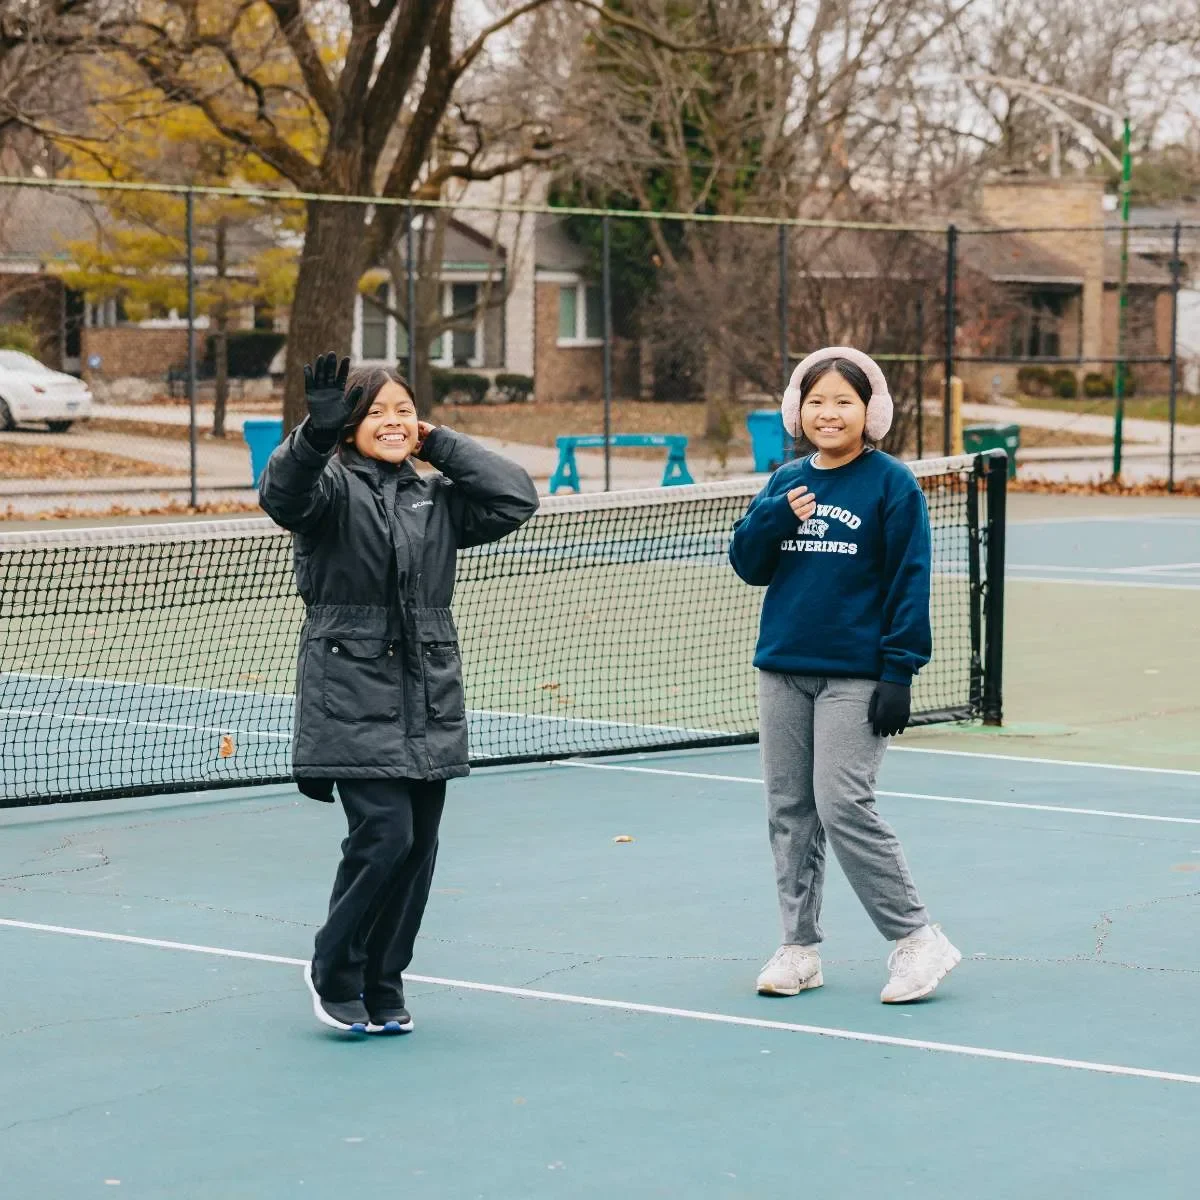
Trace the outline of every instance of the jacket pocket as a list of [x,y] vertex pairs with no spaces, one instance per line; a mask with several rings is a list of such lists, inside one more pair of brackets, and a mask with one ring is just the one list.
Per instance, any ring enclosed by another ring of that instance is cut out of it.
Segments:
[[439,723],[455,723],[465,721],[465,697],[458,634],[449,608],[418,608],[413,614],[420,649],[427,717]]
[[319,639],[314,648],[323,656],[322,705],[327,716],[340,721],[394,722],[399,718],[402,689],[402,659],[395,642],[384,638],[352,638],[331,637]]

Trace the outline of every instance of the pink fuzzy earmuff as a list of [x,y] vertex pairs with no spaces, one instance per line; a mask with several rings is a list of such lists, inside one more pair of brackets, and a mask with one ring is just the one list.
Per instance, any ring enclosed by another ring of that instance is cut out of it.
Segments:
[[866,436],[873,441],[880,441],[891,428],[894,408],[886,380],[879,365],[866,354],[852,347],[832,346],[812,353],[797,365],[784,392],[781,409],[785,428],[792,437],[799,437],[801,432],[800,411],[801,406],[800,385],[807,371],[816,364],[831,359],[843,359],[853,363],[864,371],[872,389],[867,408],[865,427]]

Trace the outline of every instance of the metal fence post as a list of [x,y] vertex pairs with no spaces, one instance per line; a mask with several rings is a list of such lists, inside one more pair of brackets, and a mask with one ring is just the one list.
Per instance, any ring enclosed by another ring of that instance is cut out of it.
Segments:
[[918,460],[924,457],[923,389],[924,341],[924,309],[923,292],[919,291],[916,298],[916,335],[917,349],[915,384],[916,408],[916,453]]
[[612,316],[610,218],[606,214],[602,219],[602,250],[603,349],[604,436],[604,491],[611,491],[612,384]]
[[789,324],[788,314],[789,308],[788,281],[789,259],[788,226],[782,223],[778,227],[778,296],[779,346],[781,377],[781,393],[786,390],[790,379]]
[[943,454],[948,457],[951,453],[952,385],[956,331],[956,277],[958,230],[954,224],[949,224],[947,231],[945,286],[945,320],[943,426]]
[[407,317],[407,372],[409,385],[415,397],[417,393],[416,364],[416,314],[414,256],[414,217],[412,205],[408,204],[406,211],[406,295]]
[[1173,231],[1173,246],[1170,267],[1172,279],[1171,328],[1169,395],[1169,436],[1167,489],[1172,493],[1175,489],[1175,462],[1178,382],[1178,318],[1179,296],[1182,267],[1181,254],[1181,222],[1177,221]]
[[194,193],[188,189],[185,200],[186,227],[187,325],[187,390],[189,406],[189,450],[190,506],[195,509],[198,505],[196,384],[196,341],[194,223]]

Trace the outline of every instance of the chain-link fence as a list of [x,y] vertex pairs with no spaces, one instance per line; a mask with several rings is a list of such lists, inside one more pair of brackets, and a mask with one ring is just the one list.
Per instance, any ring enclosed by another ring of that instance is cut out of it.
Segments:
[[713,478],[767,471],[792,452],[774,414],[793,364],[819,345],[854,344],[884,362],[898,410],[885,448],[912,459],[1018,437],[1021,475],[1066,480],[1187,481],[1200,477],[1200,226],[1104,216],[1100,194],[1048,181],[989,194],[982,212],[945,226],[690,218],[484,204],[405,204],[142,186],[106,187],[9,180],[0,184],[0,513],[252,502],[257,463],[302,411],[297,370],[306,356],[333,347],[358,362],[400,367],[430,418],[505,444],[547,489],[571,482],[569,456],[584,488],[643,486],[675,477]]

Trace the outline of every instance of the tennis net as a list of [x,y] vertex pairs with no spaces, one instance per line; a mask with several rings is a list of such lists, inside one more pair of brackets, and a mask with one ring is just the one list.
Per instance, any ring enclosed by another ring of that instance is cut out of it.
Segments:
[[[290,536],[265,519],[0,534],[0,804],[13,805],[173,792],[289,780],[295,649],[304,612],[293,582]],[[455,605],[462,640],[473,762],[479,764],[753,741],[757,736],[756,685],[751,663],[762,591],[738,581],[726,559],[730,529],[762,483],[753,479],[643,491],[548,498],[535,518],[510,538],[461,554]],[[984,616],[989,603],[997,618],[1001,579],[988,577],[1003,531],[1003,474],[979,456],[912,464],[928,499],[934,543],[934,660],[914,686],[916,722],[999,716],[998,627]]]

